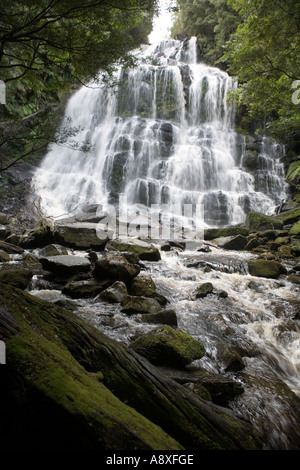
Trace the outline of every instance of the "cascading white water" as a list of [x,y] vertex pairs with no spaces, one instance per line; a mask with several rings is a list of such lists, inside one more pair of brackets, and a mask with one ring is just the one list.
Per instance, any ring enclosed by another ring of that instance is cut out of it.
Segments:
[[[36,174],[34,184],[36,193],[40,198],[42,210],[49,216],[59,217],[77,213],[85,204],[120,205],[122,210],[130,213],[156,211],[166,211],[170,213],[175,206],[180,209],[185,205],[203,205],[204,226],[219,226],[242,223],[250,210],[266,213],[286,197],[283,166],[280,160],[284,150],[274,152],[274,144],[264,142],[257,157],[258,166],[250,171],[245,164],[246,147],[243,137],[234,131],[234,108],[228,101],[228,92],[235,89],[236,83],[227,73],[199,62],[196,37],[185,42],[161,37],[159,42],[156,32],[161,30],[161,17],[152,35],[154,43],[140,55],[140,65],[133,69],[119,70],[119,84],[117,88],[101,87],[82,88],[73,95],[68,104],[63,130],[69,122],[73,131],[63,145],[53,144]],[[163,33],[168,35],[168,27]]]

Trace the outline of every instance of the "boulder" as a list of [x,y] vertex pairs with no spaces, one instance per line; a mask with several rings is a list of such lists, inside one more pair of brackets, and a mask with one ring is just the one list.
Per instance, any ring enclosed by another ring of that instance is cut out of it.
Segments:
[[159,324],[164,324],[169,325],[173,327],[177,327],[177,315],[175,310],[171,308],[167,308],[161,310],[156,313],[154,313],[144,314],[140,315],[140,320],[146,323]]
[[300,220],[297,220],[299,221],[295,223],[290,230],[290,234],[293,235],[299,236],[300,234]]
[[70,255],[55,255],[57,256],[52,256],[41,258],[40,257],[40,261],[44,269],[53,273],[63,276],[71,276],[80,273],[89,271],[91,266],[90,261],[86,257]]
[[21,289],[26,289],[33,276],[32,270],[26,267],[24,267],[18,264],[3,264],[0,270],[0,282],[12,286],[17,287]]
[[203,369],[189,370],[184,371],[173,368],[168,368],[164,367],[159,369],[164,373],[177,382],[183,385],[192,383],[195,385],[200,385],[206,389],[209,392],[211,400],[215,403],[221,406],[227,406],[229,402],[244,392],[244,388],[240,383],[235,381],[230,377],[208,371]]
[[34,229],[24,234],[20,242],[20,246],[27,249],[34,248],[41,248],[50,244],[54,243],[54,234],[53,229],[49,224],[42,223]]
[[243,236],[247,236],[249,235],[249,231],[246,227],[236,226],[228,226],[230,227],[219,228],[215,228],[205,229],[204,234],[204,239],[207,240],[213,240],[217,238],[233,236],[241,235]]
[[122,312],[129,314],[144,313],[152,313],[157,312],[161,310],[161,306],[157,300],[152,298],[140,296],[131,296],[131,295],[124,298],[122,302]]
[[251,212],[247,215],[246,222],[246,228],[250,231],[263,231],[270,230],[279,229],[279,230],[283,228],[283,221],[278,219],[274,217],[271,217],[261,213],[255,212]]
[[195,297],[198,298],[203,298],[212,293],[214,288],[212,283],[208,282],[206,282],[197,287],[195,294]]
[[113,250],[123,252],[127,252],[134,253],[138,255],[140,260],[151,261],[160,261],[161,257],[159,249],[155,247],[151,244],[141,240],[137,239],[131,239],[128,238],[124,239],[117,239],[109,241],[107,245],[107,250]]
[[217,355],[219,359],[223,365],[225,372],[236,372],[244,369],[245,365],[239,352],[235,347],[229,344],[223,343],[217,343]]
[[85,298],[94,298],[110,285],[110,281],[98,281],[94,279],[86,279],[88,280],[72,281],[65,285],[62,290],[62,293],[74,299]]
[[237,235],[235,236],[221,237],[214,240],[215,243],[221,248],[229,250],[243,250],[245,247],[248,241],[246,237],[242,235]]
[[100,293],[100,298],[108,302],[115,303],[121,303],[127,298],[128,294],[126,286],[122,281],[116,281],[109,287],[104,290]]
[[0,249],[10,254],[22,254],[24,251],[25,250],[21,247],[20,247],[17,245],[3,241],[0,240]]
[[67,248],[57,244],[51,244],[39,250],[39,256],[41,257],[45,257],[61,255],[68,255],[68,251]]
[[147,358],[152,364],[164,366],[177,367],[183,367],[197,359],[199,359],[205,355],[205,350],[203,345],[186,333],[180,330],[176,330],[168,325],[164,325],[155,328],[148,333],[142,335],[130,344],[130,349]]
[[258,259],[253,259],[248,261],[248,267],[250,275],[260,277],[270,278],[277,279],[281,274],[285,273],[285,269],[282,264],[274,260],[267,260],[260,258]]
[[121,253],[117,252],[107,252],[96,262],[94,267],[93,274],[96,279],[110,279],[116,281],[122,281],[126,284],[131,282],[140,272],[140,266],[136,264],[131,264]]
[[6,252],[5,251],[0,249],[0,262],[6,262],[10,261],[10,255]]
[[[108,240],[108,236],[105,236],[101,231],[101,234],[97,231],[97,224],[76,222],[76,223],[65,224],[56,226],[55,234],[55,238],[58,243],[68,247],[80,250],[94,249],[97,250],[103,250]],[[101,235],[100,237],[97,235]]]
[[138,296],[151,297],[154,293],[156,289],[156,286],[153,280],[150,275],[140,275],[133,279],[133,280],[128,288],[129,293],[134,296]]

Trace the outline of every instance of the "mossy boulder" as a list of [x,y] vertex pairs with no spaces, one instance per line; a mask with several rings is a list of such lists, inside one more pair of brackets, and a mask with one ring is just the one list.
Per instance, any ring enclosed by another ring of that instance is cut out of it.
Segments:
[[140,315],[140,319],[142,322],[154,324],[165,324],[173,327],[177,327],[178,324],[177,319],[177,315],[175,310],[171,308],[168,308],[160,310],[156,313],[148,313]]
[[128,314],[145,313],[153,313],[161,311],[161,306],[157,300],[153,298],[146,297],[140,296],[130,296],[125,297],[122,302],[122,311]]
[[246,222],[246,228],[250,231],[263,231],[270,230],[279,229],[279,230],[283,228],[283,221],[275,218],[276,217],[271,217],[261,213],[255,212],[251,212],[247,215]]
[[261,258],[253,259],[248,261],[249,274],[253,276],[269,278],[277,279],[280,275],[286,273],[285,269],[283,265],[277,261],[273,260],[268,260]]
[[45,223],[42,223],[34,229],[24,234],[20,242],[20,246],[27,249],[34,248],[41,248],[55,242],[54,233],[53,227]]
[[8,262],[10,259],[10,255],[6,252],[5,251],[0,249],[0,262]]
[[236,236],[238,235],[247,236],[249,235],[249,231],[246,227],[236,226],[228,226],[230,227],[205,229],[204,234],[204,239],[207,240],[211,240],[222,237]]
[[88,272],[91,268],[91,264],[88,258],[82,256],[68,255],[57,255],[55,256],[49,256],[44,258],[40,258],[40,261],[44,269],[61,276],[69,276],[84,272]]
[[237,418],[232,411],[203,400],[163,374],[146,359],[108,337],[70,312],[12,287],[0,285],[0,326],[1,338],[6,342],[7,364],[3,370],[4,377],[0,391],[0,401],[6,405],[1,410],[2,444],[5,449],[65,449],[99,450],[181,450],[186,449],[209,450],[257,450],[262,448],[261,442],[253,432],[252,426]]
[[71,281],[66,284],[62,289],[62,293],[74,299],[87,298],[94,298],[104,290],[108,288],[111,282],[106,280],[102,281],[98,281],[94,279],[86,279],[88,280]]
[[111,303],[121,303],[127,298],[128,294],[126,286],[122,281],[116,281],[110,286],[101,292],[100,297],[101,299]]
[[118,252],[107,252],[95,263],[93,271],[93,276],[97,279],[103,280],[104,279],[110,279],[116,281],[122,281],[126,284],[131,283],[134,278],[140,273],[140,265],[130,263],[122,253]]
[[300,218],[300,204],[297,204],[298,207],[295,208],[291,210],[285,211],[279,214],[276,218],[284,223],[284,225],[295,224]]
[[300,220],[297,220],[299,221],[295,223],[290,230],[290,234],[293,235],[299,236],[300,234]]
[[129,287],[128,289],[130,294],[135,296],[139,296],[150,297],[153,295],[156,290],[156,286],[151,276],[149,275],[139,275],[131,282]]
[[140,260],[153,261],[160,261],[161,257],[159,249],[155,247],[151,244],[141,240],[137,239],[131,239],[128,238],[124,239],[117,239],[109,241],[106,248],[109,250],[114,250],[122,252],[127,252],[134,253],[138,255]]
[[212,283],[208,282],[206,282],[197,287],[196,291],[195,292],[195,297],[198,298],[203,298],[207,296],[209,294],[213,293],[214,287]]
[[27,267],[20,265],[14,264],[8,265],[10,264],[4,264],[0,270],[0,282],[12,286],[17,287],[21,289],[26,289],[31,281],[33,274],[32,270]]
[[68,255],[68,251],[67,248],[57,244],[52,244],[42,248],[39,252],[39,256],[44,257],[53,256],[64,255]]
[[132,343],[129,347],[151,361],[150,362],[156,365],[163,365],[173,367],[183,367],[197,359],[199,359],[205,355],[205,349],[203,345],[186,333],[180,330],[177,330],[167,325],[163,325],[155,328],[151,331],[141,336]]
[[247,244],[248,241],[246,237],[242,235],[237,235],[233,236],[221,237],[214,240],[215,243],[221,248],[228,250],[243,250]]
[[55,229],[55,237],[56,243],[60,244],[64,246],[80,250],[94,249],[99,250],[103,250],[108,240],[108,236],[105,235],[101,232],[97,232],[97,224],[75,222],[77,223],[73,223],[61,225],[57,225]]
[[24,253],[24,249],[21,247],[17,245],[0,240],[0,249],[6,252],[6,253],[15,254],[20,254]]

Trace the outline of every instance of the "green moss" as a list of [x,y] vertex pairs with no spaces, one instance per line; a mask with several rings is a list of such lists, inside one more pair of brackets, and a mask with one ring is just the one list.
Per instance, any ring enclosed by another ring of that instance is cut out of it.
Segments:
[[290,231],[290,234],[293,235],[298,235],[296,236],[300,235],[300,220],[294,224]]
[[283,273],[283,267],[279,262],[271,260],[259,259],[255,259],[253,260],[249,260],[248,262],[248,266],[249,272],[251,275],[259,277],[272,278],[276,279],[277,278]]
[[[128,449],[132,444],[134,448],[149,449],[181,449],[178,443],[159,428],[134,410],[123,403],[110,392],[102,383],[103,375],[101,371],[94,375],[87,372],[70,353],[59,336],[60,322],[55,313],[55,307],[50,307],[49,304],[25,294],[24,298],[25,302],[18,302],[16,293],[12,291],[12,295],[6,295],[6,302],[16,321],[20,334],[12,337],[7,343],[7,358],[8,366],[14,370],[14,375],[22,378],[28,390],[33,390],[43,397],[46,403],[57,409],[64,411],[66,420],[73,422],[73,418],[80,416],[84,424],[83,429],[92,425],[94,437],[100,448],[111,449],[121,448]],[[68,336],[70,332],[66,322],[66,330],[61,336]],[[58,427],[66,423],[57,423]]]
[[251,212],[247,215],[246,224],[246,228],[253,231],[264,231],[268,230],[281,229],[283,226],[283,221],[281,220],[275,219],[277,218],[267,216],[263,214],[255,212]]

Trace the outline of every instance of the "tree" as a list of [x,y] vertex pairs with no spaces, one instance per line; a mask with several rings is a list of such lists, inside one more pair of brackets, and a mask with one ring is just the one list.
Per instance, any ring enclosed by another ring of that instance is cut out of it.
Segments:
[[133,57],[130,51],[146,40],[151,30],[152,17],[156,0],[9,0],[1,12],[0,31],[0,79],[6,83],[6,105],[0,106],[0,147],[2,169],[21,158],[45,147],[53,134],[61,116],[61,107],[65,102],[65,91],[69,93],[72,87],[88,83],[97,73],[102,80],[111,75],[117,65],[133,63]]
[[236,11],[228,4],[227,0],[177,0],[178,12],[176,20],[172,32],[174,36],[178,35],[190,37],[197,36],[200,50],[201,60],[211,65],[218,65],[224,69],[227,65],[221,59],[224,53],[225,45],[229,38],[231,33],[234,32],[240,20]]
[[300,68],[299,59],[300,37],[300,3],[296,0],[250,0],[229,0],[230,5],[235,8],[243,19],[237,30],[231,37],[226,50],[225,59],[229,64],[229,72],[237,76],[239,81],[238,94],[238,102],[246,106],[250,117],[260,121],[262,130],[286,142],[292,143],[295,148],[300,145],[300,112],[297,88],[300,89]]

